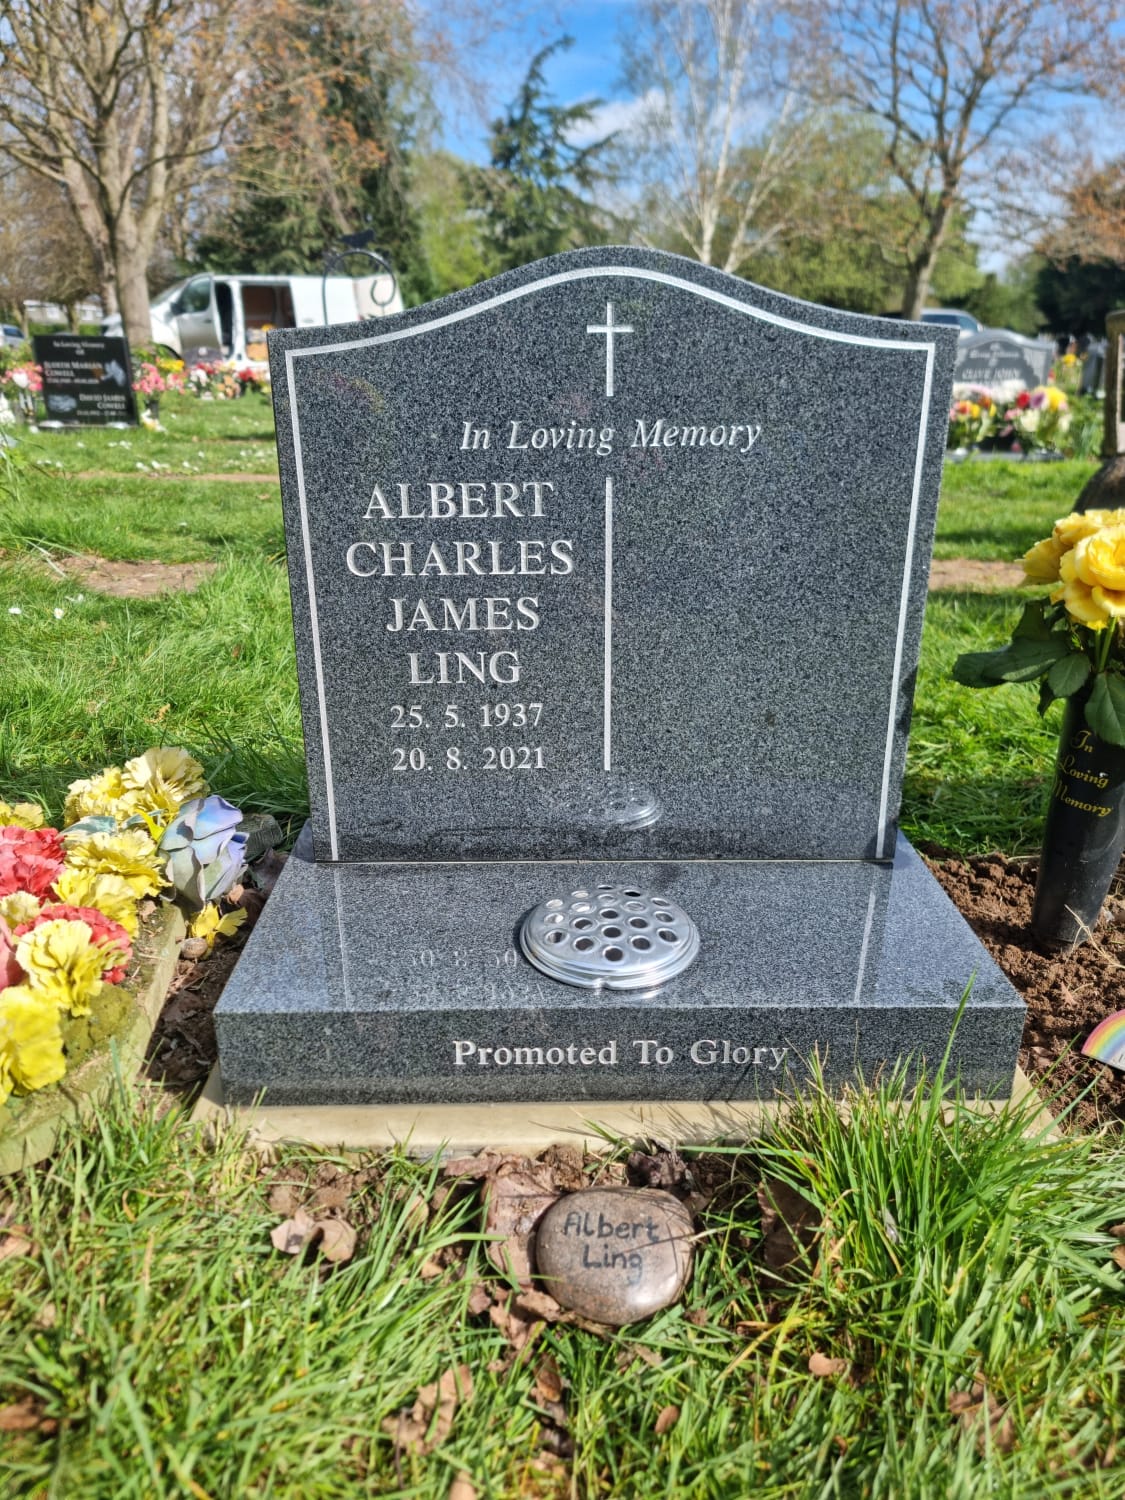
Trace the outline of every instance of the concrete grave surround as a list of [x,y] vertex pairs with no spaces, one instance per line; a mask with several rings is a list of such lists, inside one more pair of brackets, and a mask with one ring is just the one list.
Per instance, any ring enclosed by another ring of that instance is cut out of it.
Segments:
[[[561,256],[379,323],[271,334],[270,345],[312,818],[216,1012],[226,1097],[298,1104],[498,1100],[759,1098],[785,1091],[817,1050],[836,1080],[918,1050],[937,1061],[965,986],[976,975],[953,1059],[980,1092],[1010,1087],[1023,1007],[896,828],[956,339],[954,330],[857,317],[794,302],[686,260],[646,251],[604,248]],[[518,950],[520,918],[547,895],[632,882],[682,905],[701,931],[699,960],[650,997],[577,989],[541,975]]]

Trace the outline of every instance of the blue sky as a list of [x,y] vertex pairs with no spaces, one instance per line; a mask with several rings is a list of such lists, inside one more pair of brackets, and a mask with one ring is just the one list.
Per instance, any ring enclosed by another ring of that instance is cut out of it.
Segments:
[[578,4],[526,6],[520,21],[509,26],[491,42],[481,63],[486,76],[484,118],[456,100],[447,88],[440,87],[436,101],[442,116],[444,146],[458,154],[481,164],[487,160],[487,121],[500,114],[514,98],[525,76],[530,60],[539,49],[566,33],[574,38],[574,46],[552,55],[545,72],[553,100],[564,105],[595,96],[608,102],[604,127],[612,129],[625,98],[618,76],[620,65],[617,37],[620,20],[629,8],[625,0],[584,0]]

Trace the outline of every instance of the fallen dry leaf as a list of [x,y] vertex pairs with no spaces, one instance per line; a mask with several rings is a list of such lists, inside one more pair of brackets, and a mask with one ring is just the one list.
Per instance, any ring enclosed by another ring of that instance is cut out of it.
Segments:
[[1110,1226],[1108,1232],[1120,1241],[1125,1242],[1125,1222]]
[[331,1263],[343,1263],[350,1259],[355,1252],[357,1237],[355,1229],[344,1219],[329,1218],[319,1222],[320,1237],[318,1247],[320,1254]]
[[1115,1247],[1112,1254],[1112,1258],[1119,1268],[1125,1269],[1125,1243]]
[[438,1381],[420,1389],[411,1411],[383,1421],[383,1429],[393,1439],[396,1449],[423,1455],[431,1452],[447,1438],[452,1428],[458,1402],[467,1402],[472,1399],[473,1387],[471,1374],[467,1364],[444,1371]]
[[757,1190],[762,1232],[761,1253],[766,1269],[775,1273],[783,1271],[804,1257],[815,1238],[818,1226],[817,1214],[813,1205],[787,1183],[774,1179],[761,1182]]
[[286,1254],[293,1255],[300,1254],[306,1247],[318,1227],[316,1223],[304,1208],[298,1207],[292,1217],[275,1227],[271,1234],[271,1241],[276,1249]]
[[461,1471],[452,1482],[448,1495],[448,1500],[477,1500],[477,1491],[470,1477],[465,1471]]
[[485,1232],[499,1238],[487,1248],[488,1258],[498,1270],[522,1282],[530,1281],[532,1274],[533,1239],[538,1220],[558,1198],[549,1169],[541,1165],[536,1167],[521,1158],[507,1158],[488,1174],[485,1187]]
[[952,1392],[948,1399],[949,1413],[959,1418],[963,1430],[969,1435],[975,1432],[978,1451],[983,1455],[989,1446],[1008,1453],[1016,1444],[1016,1431],[1014,1421],[1008,1413],[1007,1407],[990,1393],[983,1378],[976,1376],[969,1391]]
[[432,1259],[426,1259],[419,1268],[418,1273],[421,1279],[426,1280],[433,1279],[441,1275],[444,1269],[440,1263]]
[[274,1185],[270,1190],[267,1201],[270,1211],[288,1218],[294,1214],[300,1205],[300,1196],[298,1185],[290,1182],[282,1182]]
[[476,1178],[486,1176],[504,1159],[498,1152],[486,1151],[475,1157],[465,1158],[457,1158],[444,1162],[442,1166],[443,1175],[450,1178]]
[[49,1434],[57,1430],[58,1424],[56,1420],[42,1416],[42,1406],[37,1397],[27,1396],[20,1402],[0,1408],[0,1432],[14,1432],[38,1430]]
[[534,1393],[537,1400],[541,1403],[561,1401],[564,1387],[557,1363],[552,1355],[547,1354],[540,1361],[535,1373],[534,1384]]
[[33,1253],[35,1249],[34,1241],[20,1233],[13,1227],[0,1242],[0,1261],[15,1257]]
[[539,1318],[548,1323],[553,1323],[567,1316],[564,1308],[549,1294],[538,1290],[523,1288],[512,1299],[511,1304],[521,1317]]
[[674,1405],[668,1405],[661,1410],[656,1419],[654,1426],[654,1431],[657,1436],[662,1436],[674,1427],[680,1416],[681,1412],[680,1408]]
[[56,1326],[58,1315],[56,1305],[53,1301],[47,1301],[40,1309],[32,1322],[35,1327],[44,1330],[49,1330]]
[[470,1315],[478,1316],[488,1311],[492,1304],[493,1298],[485,1286],[477,1281],[471,1289],[467,1304],[467,1310]]
[[845,1359],[829,1357],[817,1351],[809,1357],[808,1364],[809,1373],[817,1377],[827,1377],[845,1374],[849,1367],[849,1362]]

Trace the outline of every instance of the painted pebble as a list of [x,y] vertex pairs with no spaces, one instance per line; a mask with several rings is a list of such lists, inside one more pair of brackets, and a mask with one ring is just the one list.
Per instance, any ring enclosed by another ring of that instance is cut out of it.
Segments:
[[693,1227],[689,1211],[671,1194],[655,1189],[595,1189],[581,1190],[558,1199],[539,1222],[536,1238],[537,1271],[546,1288],[561,1305],[593,1321],[618,1326],[644,1319],[676,1301],[682,1293],[691,1268]]

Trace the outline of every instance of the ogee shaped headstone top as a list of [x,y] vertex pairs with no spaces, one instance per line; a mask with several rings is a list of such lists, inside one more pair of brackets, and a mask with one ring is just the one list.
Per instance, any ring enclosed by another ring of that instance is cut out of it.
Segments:
[[796,302],[676,256],[613,248],[572,252],[377,323],[269,335],[316,858],[347,860],[615,858],[885,858],[892,854],[957,335],[952,330],[859,317]]

